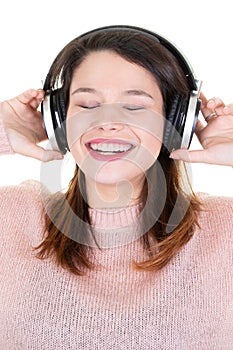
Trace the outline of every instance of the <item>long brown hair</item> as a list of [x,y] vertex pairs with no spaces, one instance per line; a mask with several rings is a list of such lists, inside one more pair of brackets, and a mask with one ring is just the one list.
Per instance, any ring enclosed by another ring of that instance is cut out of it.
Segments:
[[[140,201],[148,209],[143,211],[143,222],[148,229],[141,239],[149,258],[144,261],[134,262],[134,267],[141,270],[158,270],[165,266],[169,261],[193,235],[201,205],[192,190],[185,170],[181,168],[181,164],[169,158],[169,153],[162,149],[155,164],[148,170]],[[59,79],[62,86],[64,102],[67,110],[69,103],[69,89],[74,71],[90,52],[101,50],[112,50],[127,60],[144,67],[154,76],[163,96],[165,118],[170,113],[176,95],[188,96],[189,92],[186,79],[177,59],[164,47],[151,38],[139,33],[133,33],[129,30],[98,32],[86,37],[82,37],[72,40],[58,55],[49,73],[49,88],[55,88]],[[85,177],[81,170],[76,166],[75,174],[65,194],[59,193],[52,196],[46,208],[45,219],[45,237],[43,241],[38,247],[38,257],[43,259],[53,255],[58,265],[74,273],[80,275],[84,274],[86,269],[94,268],[89,255],[94,251],[88,244],[82,244],[82,236],[94,235],[92,231],[87,230],[87,224],[91,224],[88,205],[86,198]],[[159,168],[165,176],[166,198],[162,211],[158,214],[157,204],[164,195],[164,189],[155,182],[159,177]],[[189,186],[189,192],[185,191],[183,183],[185,179]],[[77,223],[74,217],[80,218]],[[71,211],[74,215],[70,215]]]

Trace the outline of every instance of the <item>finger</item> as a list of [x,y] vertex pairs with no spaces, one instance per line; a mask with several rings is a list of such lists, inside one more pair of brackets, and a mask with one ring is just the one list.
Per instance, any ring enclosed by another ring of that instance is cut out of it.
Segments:
[[201,142],[200,137],[201,139],[201,134],[202,130],[207,126],[203,124],[200,120],[201,119],[198,119],[196,125],[195,129],[195,133],[199,141],[200,142]]
[[203,130],[203,129],[207,126],[203,124],[200,119],[197,119],[195,130],[195,133],[198,133]]
[[223,115],[224,113],[225,104],[224,103],[220,98],[216,97],[214,97],[208,100],[203,96],[201,111],[205,120],[208,122],[208,120],[212,119],[212,117]]
[[43,162],[46,162],[54,160],[59,160],[63,159],[63,155],[60,152],[51,150],[46,150],[43,148],[37,145],[31,145],[30,149],[25,152],[25,150],[22,150],[21,154],[35,159],[39,160]]
[[54,151],[47,150],[45,151],[44,151],[41,161],[44,162],[46,162],[56,160],[61,160],[63,159],[63,155],[61,153]]
[[205,107],[207,104],[208,100],[202,91],[200,94],[200,98],[202,103],[202,107]]
[[36,98],[38,105],[39,105],[44,98],[45,94],[44,90],[40,89],[36,90],[38,91],[38,96],[37,94]]
[[221,98],[217,97],[212,97],[211,99],[207,99],[205,95],[202,93],[201,92],[200,96],[202,103],[201,107],[203,108],[201,109],[206,109],[206,108],[211,110],[220,107],[224,107],[225,105],[225,104]]
[[211,113],[211,109],[207,106],[209,100],[207,99],[203,93],[200,94],[201,102],[201,111],[204,117],[204,118]]
[[213,98],[208,101],[207,106],[211,111],[216,113],[217,115],[221,115],[225,113],[223,111],[225,107],[225,104],[220,98],[216,97],[215,97]]
[[217,156],[217,151],[212,150],[208,149],[196,150],[188,151],[190,150],[178,149],[180,150],[173,151],[169,157],[175,160],[181,160],[185,162],[192,163],[206,163],[208,164],[232,166],[233,162],[232,155],[227,154],[227,152],[224,152],[224,154],[220,156]]
[[37,95],[30,101],[30,105],[32,108],[37,109],[44,98],[44,91],[42,89],[38,89],[40,90],[37,90]]
[[16,100],[24,104],[30,104],[31,107],[35,109],[37,109],[39,105],[44,97],[44,93],[43,90],[39,89],[37,90],[33,89],[29,89],[24,92],[16,97]]
[[24,92],[17,96],[16,97],[17,100],[22,103],[25,104],[29,103],[32,99],[36,97],[38,93],[38,91],[34,89],[29,89],[25,91]]
[[208,159],[208,155],[205,149],[199,150],[193,150],[191,151],[183,149],[173,151],[170,155],[170,158],[180,160],[182,160],[189,163],[202,163],[202,162],[206,163],[210,163],[212,162]]
[[36,110],[39,106],[41,102],[41,100],[36,99],[32,99],[29,103],[30,107]]
[[219,107],[224,107],[225,105],[223,101],[218,97],[214,97],[212,98],[207,102],[207,106],[211,109],[215,109]]

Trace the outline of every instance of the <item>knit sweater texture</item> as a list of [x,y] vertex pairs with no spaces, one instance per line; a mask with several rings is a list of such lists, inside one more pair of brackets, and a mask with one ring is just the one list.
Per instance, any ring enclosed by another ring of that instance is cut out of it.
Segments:
[[[103,249],[93,248],[95,258],[96,268],[79,277],[56,265],[52,258],[39,261],[33,248],[41,242],[44,232],[44,208],[40,183],[33,181],[26,181],[22,185],[1,187],[0,192],[0,350],[129,350],[233,350],[233,200],[229,198],[213,197],[206,194],[201,196],[204,206],[199,218],[200,227],[196,228],[194,236],[166,266],[158,272],[141,272],[132,268],[132,260],[140,261],[145,257],[139,238],[123,245]],[[122,223],[130,225],[138,214],[138,206],[113,211],[92,209],[90,213],[92,222],[96,227],[119,227]],[[0,125],[0,151],[5,154],[12,152],[2,125]]]

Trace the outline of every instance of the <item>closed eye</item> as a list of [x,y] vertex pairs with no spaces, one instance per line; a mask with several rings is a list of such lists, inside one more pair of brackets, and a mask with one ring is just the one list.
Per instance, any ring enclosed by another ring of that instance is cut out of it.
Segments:
[[100,107],[99,103],[98,105],[80,105],[78,106],[84,109],[94,109]]
[[146,108],[142,105],[124,105],[123,108],[124,108],[131,111],[135,111],[144,109]]

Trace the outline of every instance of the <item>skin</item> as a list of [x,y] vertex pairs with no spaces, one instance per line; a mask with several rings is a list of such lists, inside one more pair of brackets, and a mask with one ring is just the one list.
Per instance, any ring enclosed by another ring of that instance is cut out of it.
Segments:
[[[125,106],[129,106],[143,111],[147,108],[154,113],[158,127],[157,133],[160,137],[151,133],[149,128],[143,128],[137,125],[137,116],[134,124],[128,125],[127,120],[119,122],[106,121],[99,116],[98,125],[93,128],[88,127],[78,139],[70,146],[71,152],[76,162],[85,174],[89,205],[95,207],[102,207],[111,206],[116,207],[134,204],[139,195],[144,182],[146,170],[152,165],[158,156],[161,146],[163,127],[163,100],[157,84],[152,75],[145,69],[124,59],[111,51],[102,51],[97,53],[91,53],[76,70],[71,83],[69,108],[67,114],[68,124],[73,115],[77,115],[76,125],[82,122],[79,116],[83,110],[89,108],[98,110],[98,106],[106,105],[112,105],[121,103]],[[112,161],[95,161],[89,154],[86,144],[88,140],[94,140],[99,138],[109,140],[121,140],[137,145],[131,152],[132,156],[126,157]],[[130,111],[131,115],[137,111]],[[70,130],[74,130],[73,125]]]

